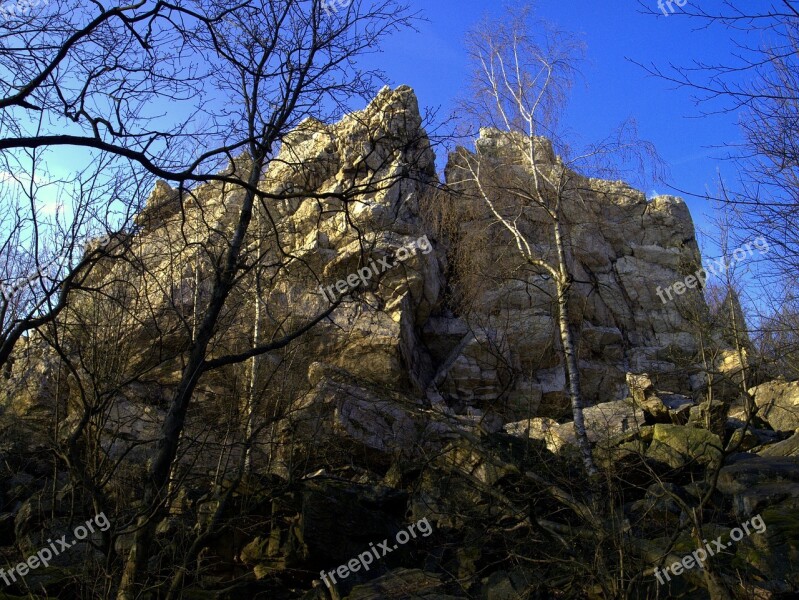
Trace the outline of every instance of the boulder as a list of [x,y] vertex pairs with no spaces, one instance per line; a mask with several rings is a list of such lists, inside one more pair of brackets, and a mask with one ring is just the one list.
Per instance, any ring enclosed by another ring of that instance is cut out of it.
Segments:
[[[600,404],[584,409],[583,414],[589,441],[593,444],[601,443],[622,434],[636,432],[644,423],[644,412],[625,400]],[[505,432],[517,436],[527,436],[532,439],[544,440],[549,450],[555,453],[559,452],[566,445],[577,446],[573,422],[559,423],[547,417],[540,417],[507,424],[504,428]]]
[[799,431],[789,438],[779,442],[765,446],[758,451],[758,455],[766,457],[799,457]]
[[297,456],[302,456],[309,470],[328,463],[336,457],[350,456],[355,449],[360,454],[388,464],[396,453],[408,458],[423,456],[425,452],[441,448],[449,440],[457,436],[458,421],[456,417],[446,415],[424,408],[422,401],[400,394],[388,392],[380,393],[354,382],[346,384],[338,378],[325,377],[326,369],[311,369],[311,380],[319,382],[311,391],[292,406],[288,416],[277,425],[281,441],[274,471],[284,477]]
[[635,402],[639,404],[645,404],[648,400],[655,390],[654,385],[649,375],[645,373],[637,374],[628,372],[626,375],[626,381],[631,395]]
[[750,389],[749,393],[754,397],[755,403],[758,408],[758,415],[769,423],[774,430],[781,431],[793,432],[799,429],[799,381],[788,382],[779,380],[775,380]]
[[664,482],[652,484],[647,490],[645,497],[632,503],[629,507],[628,512],[640,521],[652,520],[655,527],[662,527],[665,523],[675,527],[680,526],[683,511],[677,499],[686,500],[688,495],[683,489],[672,483]]
[[518,568],[510,572],[504,571],[497,571],[482,580],[482,592],[480,596],[481,600],[507,600],[531,597],[532,591],[542,585],[541,575],[526,569]]
[[779,432],[775,432],[771,430],[761,429],[750,427],[738,427],[734,420],[728,419],[728,430],[732,429],[732,433],[727,444],[727,451],[732,451],[737,452],[748,451],[763,446],[773,445],[784,438]]
[[716,435],[709,431],[695,427],[663,424],[654,425],[653,441],[646,453],[647,458],[666,464],[670,467],[676,469],[696,464],[707,465],[715,464],[720,459],[722,446],[720,438]]
[[690,406],[689,413],[688,424],[692,426],[707,429],[722,438],[725,434],[729,406],[724,402],[714,399],[709,399],[696,406]]
[[763,590],[763,594],[757,596],[753,594],[746,597],[757,598],[795,598],[799,585],[799,512],[794,505],[777,504],[761,511],[761,517],[766,528],[764,532],[745,537],[736,547],[735,563],[739,568],[741,573],[751,573],[750,580]]
[[455,600],[455,596],[444,594],[444,584],[440,575],[416,569],[398,568],[368,583],[355,586],[344,600],[404,600],[408,598],[416,598],[428,600]]
[[690,409],[695,405],[694,401],[686,395],[657,391],[650,377],[646,373],[640,374],[627,373],[626,380],[630,393],[635,404],[643,410],[649,423],[660,423],[683,424],[688,422]]
[[734,510],[738,518],[747,518],[771,506],[779,504],[787,509],[796,510],[799,506],[799,458],[787,457],[762,457],[743,454],[734,456],[731,464],[724,466],[720,471],[717,484],[719,491],[732,498]]
[[470,440],[459,440],[446,449],[435,462],[446,472],[459,472],[486,485],[491,486],[503,478],[513,473],[513,469],[503,466],[498,466],[497,462],[485,448],[475,446]]

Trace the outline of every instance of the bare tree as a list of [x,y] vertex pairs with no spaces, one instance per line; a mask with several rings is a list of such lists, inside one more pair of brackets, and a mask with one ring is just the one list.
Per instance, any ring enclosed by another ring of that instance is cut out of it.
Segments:
[[[254,345],[246,351],[208,358],[209,344],[215,334],[219,318],[244,266],[245,240],[257,201],[268,212],[265,201],[276,196],[260,189],[259,184],[281,140],[302,118],[315,113],[318,107],[369,90],[369,74],[351,70],[350,65],[357,55],[375,45],[386,34],[408,22],[405,10],[390,0],[368,7],[357,1],[333,16],[326,15],[320,2],[307,3],[287,0],[239,7],[226,11],[223,20],[202,19],[197,44],[216,59],[218,70],[215,76],[220,86],[231,91],[236,101],[234,132],[244,140],[248,158],[232,163],[230,188],[223,191],[223,197],[232,193],[240,197],[230,233],[217,259],[212,287],[163,426],[162,436],[145,484],[144,503],[118,595],[120,599],[136,598],[143,586],[155,528],[164,512],[169,476],[194,390],[203,372],[238,363],[285,346],[328,316],[336,308],[337,302],[309,322],[290,330],[281,337]],[[301,198],[308,195],[311,189],[286,192],[287,197]]]
[[[493,23],[470,35],[471,56],[477,68],[473,83],[476,100],[468,107],[477,118],[493,117],[492,124],[509,133],[509,139],[522,159],[523,170],[513,180],[487,181],[491,176],[491,167],[478,144],[475,155],[462,153],[460,180],[467,179],[473,183],[499,224],[512,234],[517,250],[530,267],[548,275],[554,283],[557,300],[557,316],[576,434],[586,468],[592,475],[596,472],[585,427],[574,332],[569,321],[569,289],[573,280],[569,270],[570,258],[564,231],[560,204],[568,177],[564,166],[546,161],[547,142],[539,137],[555,122],[556,108],[570,85],[578,45],[557,33],[540,44],[532,38],[524,14],[508,23]],[[557,259],[548,262],[527,238],[518,222],[526,206],[543,210],[550,219]],[[519,202],[511,214],[498,201],[497,195],[502,189]]]
[[[516,251],[529,268],[551,282],[554,292],[556,316],[575,430],[585,466],[589,473],[596,473],[583,418],[584,397],[581,388],[578,364],[576,336],[571,319],[575,311],[572,293],[574,263],[564,209],[564,202],[581,202],[581,177],[573,170],[582,164],[600,163],[613,153],[634,155],[636,148],[647,147],[632,139],[630,123],[623,126],[615,139],[606,141],[568,162],[556,155],[549,140],[558,141],[560,113],[577,72],[582,46],[574,37],[532,20],[529,7],[502,21],[487,21],[471,33],[468,40],[472,62],[475,67],[470,100],[463,103],[463,112],[473,122],[503,132],[501,142],[477,141],[473,153],[460,149],[449,181],[460,192],[465,182],[489,209],[495,224],[509,234]],[[528,222],[548,223],[550,241],[544,246],[536,241]]]
[[17,156],[0,154],[0,177],[3,181],[2,200],[5,209],[0,218],[0,368],[9,361],[16,343],[31,331],[53,321],[65,307],[71,291],[83,288],[97,261],[119,254],[121,240],[115,235],[118,223],[128,221],[132,213],[130,207],[142,197],[142,186],[136,181],[119,177],[108,178],[102,171],[110,165],[103,160],[72,174],[55,176],[45,166],[44,152],[26,151]]
[[[725,147],[738,175],[734,180],[726,181],[717,195],[693,191],[693,195],[719,203],[729,212],[733,235],[730,242],[744,242],[760,236],[766,239],[770,248],[768,260],[759,261],[748,286],[758,285],[756,308],[760,313],[752,331],[762,340],[795,335],[795,324],[789,319],[781,322],[782,304],[791,302],[791,289],[799,262],[799,236],[794,225],[799,204],[799,101],[799,2],[791,0],[746,4],[725,0],[712,6],[697,2],[688,4],[673,14],[673,18],[686,19],[698,27],[729,32],[731,52],[727,61],[712,63],[697,59],[666,66],[654,64],[641,65],[648,72],[691,92],[702,114],[728,113],[736,118],[743,132],[743,142],[729,140]],[[639,2],[645,13],[658,14],[648,2]]]
[[[259,183],[288,133],[309,116],[323,120],[347,110],[350,99],[373,94],[376,72],[355,67],[357,56],[375,50],[383,37],[411,23],[408,9],[397,0],[355,1],[331,13],[322,1],[287,0],[169,4],[141,0],[128,5],[106,8],[94,2],[77,11],[68,3],[55,1],[14,16],[0,24],[0,63],[9,76],[0,83],[0,154],[5,170],[21,182],[34,181],[33,170],[19,167],[26,156],[71,148],[88,163],[102,165],[93,178],[85,177],[97,196],[97,202],[78,211],[68,239],[76,247],[78,235],[137,230],[130,217],[143,206],[143,196],[122,192],[137,183],[134,189],[148,190],[156,176],[177,185],[173,191],[165,187],[164,199],[182,213],[195,184],[217,182],[221,196],[235,208],[229,231],[219,232],[204,252],[209,288],[187,321],[192,332],[179,379],[143,489],[143,506],[119,591],[119,598],[137,598],[145,584],[154,528],[166,509],[170,479],[193,393],[204,373],[250,360],[291,343],[336,309],[337,302],[309,321],[268,339],[257,333],[250,348],[209,356],[209,350],[232,290],[254,264],[245,242],[255,209],[269,215],[269,201],[327,197],[347,202],[364,190],[350,188],[318,195],[312,187],[267,193]],[[55,319],[74,288],[91,277],[84,264],[107,253],[104,249],[78,255],[79,263],[49,279],[39,277],[33,283],[43,288],[24,314],[12,303],[21,297],[10,295],[0,308],[14,311],[0,345],[0,365],[24,332]],[[53,252],[43,260],[38,256],[39,240],[33,237],[33,252],[21,252],[30,237],[24,229],[36,220],[34,199],[27,217],[23,202],[3,227],[8,232],[2,261],[20,270],[21,256],[32,256],[31,267],[40,271]]]

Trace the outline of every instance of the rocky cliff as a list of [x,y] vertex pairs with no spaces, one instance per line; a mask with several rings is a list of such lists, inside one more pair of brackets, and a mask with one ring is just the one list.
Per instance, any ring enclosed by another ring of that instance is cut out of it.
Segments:
[[[580,541],[612,523],[580,509],[579,471],[570,454],[573,438],[555,320],[553,282],[524,267],[507,232],[495,226],[462,167],[472,150],[457,148],[448,158],[443,182],[411,88],[383,89],[368,107],[329,125],[310,119],[286,137],[259,186],[261,194],[246,241],[239,282],[220,317],[208,360],[241,352],[304,325],[337,303],[330,314],[294,344],[208,373],[200,382],[183,438],[171,520],[160,529],[164,547],[175,552],[180,527],[202,526],[218,507],[236,526],[211,543],[207,586],[243,574],[285,597],[326,598],[318,581],[310,592],[309,572],[345,562],[371,541],[396,533],[404,519],[430,519],[437,531],[429,547],[399,552],[376,571],[382,577],[357,576],[341,587],[353,598],[400,598],[411,587],[423,597],[543,598],[552,588],[579,597],[576,571],[560,571],[562,561],[591,561],[563,540]],[[650,199],[622,182],[593,179],[568,171],[572,185],[561,206],[571,259],[572,323],[577,339],[589,428],[599,461],[612,474],[614,501],[628,520],[612,543],[631,544],[637,559],[650,563],[672,551],[665,530],[690,518],[686,507],[701,502],[704,488],[693,482],[698,469],[712,468],[733,438],[744,451],[774,447],[798,425],[784,409],[768,409],[782,420],[750,429],[749,412],[739,404],[734,424],[718,418],[695,355],[706,309],[698,288],[665,303],[657,293],[697,270],[700,258],[690,215],[683,201],[670,195]],[[109,502],[129,516],[130,482],[138,481],[157,441],[169,397],[212,288],[217,258],[228,241],[242,200],[241,191],[220,182],[179,190],[159,182],[131,232],[115,241],[126,259],[110,261],[93,275],[93,289],[76,295],[61,320],[68,337],[61,349],[75,367],[68,370],[44,339],[33,337],[20,346],[7,380],[5,406],[31,426],[32,438],[15,440],[5,451],[52,442],[51,415],[58,417],[57,437],[63,439],[80,418],[79,398],[95,394],[91,446],[104,457],[96,467]],[[767,488],[795,468],[793,437],[771,455],[767,476],[743,463],[728,471],[719,510],[735,502],[734,519],[778,502]],[[778,564],[797,550],[780,536],[773,544],[742,545],[738,558],[780,584],[758,586],[782,592],[799,583]],[[15,543],[35,549],[30,505],[48,491],[14,475],[13,500],[5,503],[17,530]],[[512,137],[484,129],[476,143],[495,173],[518,170]],[[546,215],[531,210],[518,213],[517,224],[543,260],[551,260],[554,251]],[[216,498],[248,447],[254,474],[226,506]],[[546,140],[538,139],[536,151],[544,165],[563,165]],[[242,155],[226,171],[245,178],[250,162]],[[697,576],[676,591],[689,594],[704,585]],[[600,572],[589,587],[595,598],[606,581]],[[130,546],[125,532],[114,541],[120,554]],[[778,537],[796,525],[774,520]],[[518,557],[549,556],[541,565]],[[541,596],[523,596],[521,590],[535,588]],[[679,542],[691,546],[689,532]]]
[[[328,302],[322,290],[424,236],[432,243],[432,253],[420,252],[356,290],[315,334],[320,361],[380,384],[386,384],[423,399],[432,398],[464,411],[467,407],[509,414],[564,416],[564,383],[553,313],[553,288],[540,274],[518,272],[519,261],[508,235],[487,225],[488,210],[468,195],[468,184],[459,179],[459,152],[453,153],[443,183],[435,176],[435,160],[411,89],[383,90],[366,109],[330,126],[308,120],[287,139],[263,182],[263,190],[277,192],[294,189],[316,194],[313,202],[301,196],[261,210],[261,243],[292,258],[275,271],[274,285],[262,292],[272,322],[311,318]],[[584,178],[574,174],[579,192],[566,198],[564,212],[573,260],[575,309],[570,318],[578,335],[585,395],[594,403],[626,397],[625,373],[648,372],[661,387],[689,394],[697,324],[683,307],[689,298],[701,305],[698,292],[665,304],[656,293],[696,270],[700,260],[690,214],[681,199],[665,195],[651,200],[623,183]],[[178,193],[161,184],[138,221],[144,226],[134,241],[140,263],[169,282],[158,286],[141,284],[163,296],[149,299],[151,305],[193,311],[193,281],[198,278],[191,245],[215,243],[205,229],[225,231],[225,215],[236,211],[236,200],[218,186],[202,186],[180,201],[167,202]],[[522,224],[543,258],[552,255],[551,234],[541,214],[524,214]],[[502,133],[485,129],[476,144],[489,149],[498,169],[513,162],[512,147]],[[445,205],[460,225],[454,234],[443,234],[427,216],[436,212],[435,201]],[[238,340],[249,335],[253,306],[251,288],[240,301]],[[350,201],[335,199],[334,194],[353,189],[365,190]],[[464,274],[464,264],[471,260],[485,270],[477,273]],[[452,299],[466,288],[471,296],[468,307]],[[162,294],[165,286],[184,286],[184,293]],[[548,161],[559,161],[547,144],[544,154]],[[445,182],[452,194],[432,194]],[[233,336],[222,344],[236,345]]]
[[[279,427],[291,429],[308,412],[317,430],[319,406],[338,408],[326,418],[384,451],[388,434],[409,441],[425,429],[398,407],[376,399],[388,390],[412,406],[465,418],[492,432],[530,417],[568,418],[569,410],[555,324],[554,288],[542,274],[524,271],[509,234],[491,224],[491,214],[462,175],[465,149],[456,149],[449,158],[444,182],[437,177],[435,157],[411,88],[383,89],[369,106],[330,126],[310,119],[286,138],[259,186],[266,196],[283,195],[289,199],[262,201],[256,208],[243,261],[250,266],[221,318],[211,357],[239,352],[310,321],[346,292],[334,312],[288,351],[274,352],[238,369],[229,367],[205,377],[199,390],[200,410],[216,398],[235,398],[242,393],[237,377],[252,378],[249,394],[263,395],[273,414],[292,413]],[[564,197],[563,212],[574,277],[571,322],[576,332],[584,394],[589,404],[615,401],[630,396],[625,374],[647,372],[657,387],[697,398],[694,333],[704,304],[696,289],[674,302],[663,302],[657,293],[695,270],[700,261],[690,214],[682,200],[667,195],[650,200],[624,183],[590,179],[569,171],[575,192]],[[242,192],[222,183],[210,183],[191,190],[177,190],[160,181],[124,243],[126,260],[112,262],[96,276],[100,286],[109,286],[111,302],[86,293],[69,310],[84,324],[102,317],[103,327],[78,333],[80,342],[119,356],[114,380],[134,382],[143,389],[109,389],[125,403],[124,415],[160,409],[138,395],[166,399],[177,378],[181,353],[189,344],[212,286],[215,260],[232,231]],[[476,144],[497,171],[517,169],[513,139],[495,130],[483,130]],[[521,227],[542,258],[551,259],[553,251],[547,216],[530,210],[520,215]],[[560,161],[548,141],[540,139],[540,160],[552,166]],[[38,368],[18,360],[14,381],[30,388],[26,369]],[[227,171],[246,179],[249,164],[243,155]],[[126,419],[137,424],[131,434],[141,435],[147,419]],[[265,434],[262,448],[275,443]],[[456,226],[441,227],[443,217]]]
[[[535,416],[562,418],[569,414],[555,322],[553,285],[539,274],[522,271],[510,236],[489,224],[490,214],[460,177],[463,148],[451,154],[444,183],[436,177],[435,159],[411,88],[384,89],[367,108],[329,126],[309,119],[287,138],[260,186],[267,194],[297,190],[297,197],[258,207],[247,260],[257,262],[258,277],[269,277],[269,289],[259,289],[251,278],[241,286],[215,342],[216,353],[239,350],[251,343],[255,317],[263,340],[317,315],[346,289],[351,292],[337,309],[301,343],[303,357],[294,357],[289,374],[270,357],[265,358],[259,378],[293,378],[290,404],[321,404],[334,381],[325,374],[330,366],[365,398],[371,395],[358,382],[391,390],[422,406],[435,406],[474,419],[495,432],[508,423]],[[655,293],[695,270],[700,260],[689,210],[679,198],[664,196],[650,200],[625,184],[581,177],[574,172],[576,193],[566,196],[563,210],[572,256],[574,311],[569,317],[577,334],[584,394],[593,404],[627,397],[626,372],[647,372],[659,388],[690,395],[699,391],[691,385],[697,313],[684,310],[689,299],[699,311],[703,305],[698,292],[665,304]],[[217,183],[180,194],[161,183],[138,219],[140,229],[130,240],[138,269],[114,267],[114,275],[134,284],[152,320],[130,328],[131,344],[145,343],[156,330],[164,346],[178,352],[189,340],[178,324],[202,308],[203,294],[210,288],[208,258],[230,230],[240,199]],[[492,158],[494,169],[514,169],[514,145],[500,132],[484,129],[476,144]],[[552,241],[545,214],[524,213],[521,224],[543,258],[552,258]],[[459,225],[453,232],[436,226],[436,215],[443,210]],[[367,267],[370,276],[336,290],[335,285]],[[560,160],[543,139],[540,155],[552,164]],[[131,369],[143,369],[149,357],[137,356]],[[338,417],[357,420],[358,410],[344,410]],[[232,394],[232,389],[209,389],[209,393]],[[394,260],[410,246],[410,257]],[[375,444],[382,447],[384,435],[375,435]],[[393,427],[406,429],[399,418]],[[412,248],[421,239],[426,248]]]

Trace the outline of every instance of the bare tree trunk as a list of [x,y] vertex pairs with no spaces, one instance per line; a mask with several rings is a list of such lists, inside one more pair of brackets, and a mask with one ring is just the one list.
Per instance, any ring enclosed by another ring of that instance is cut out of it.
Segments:
[[[253,421],[256,410],[256,390],[259,361],[260,357],[257,355],[252,357],[250,378],[246,404],[245,450],[244,471],[245,475],[250,475],[252,467],[252,448],[254,427]],[[254,270],[255,278],[255,299],[252,347],[257,348],[260,342],[261,296],[261,288],[259,268],[263,257],[261,245],[260,214],[256,212],[256,242],[258,246],[256,266]]]
[[556,289],[558,304],[558,317],[561,341],[563,348],[567,380],[577,442],[581,452],[586,469],[591,476],[596,475],[597,471],[593,459],[590,445],[585,426],[583,410],[583,400],[580,382],[580,377],[573,330],[569,322],[569,297],[571,282],[571,277],[569,273],[561,223],[557,217],[554,221],[555,240],[558,254],[559,276],[556,280]]
[[222,522],[222,518],[229,507],[230,500],[239,489],[242,476],[242,469],[240,468],[235,479],[221,497],[213,514],[206,527],[198,533],[185,555],[182,562],[177,568],[171,580],[165,600],[176,600],[182,597],[183,586],[191,563],[196,561],[207,542],[218,530]]
[[175,459],[189,404],[198,381],[204,369],[208,345],[212,338],[219,315],[234,284],[237,267],[245,235],[251,221],[255,195],[253,191],[259,182],[264,157],[254,157],[248,183],[250,188],[245,195],[236,229],[226,254],[224,266],[215,283],[208,306],[193,344],[178,387],[172,400],[162,430],[161,438],[145,486],[143,508],[138,520],[134,540],[126,562],[117,598],[121,600],[134,600],[138,597],[147,564],[156,526],[163,515],[171,467]]

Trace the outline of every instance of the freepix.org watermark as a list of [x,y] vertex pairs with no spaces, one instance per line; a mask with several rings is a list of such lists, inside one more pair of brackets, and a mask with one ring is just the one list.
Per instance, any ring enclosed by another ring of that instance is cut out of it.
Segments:
[[671,581],[669,571],[676,576],[696,566],[703,568],[704,562],[709,556],[713,556],[741,540],[744,536],[744,531],[748,536],[752,533],[749,528],[750,523],[757,534],[765,533],[767,527],[760,514],[758,514],[730,531],[729,536],[732,541],[726,544],[722,543],[722,535],[710,542],[703,540],[705,546],[695,550],[690,554],[683,557],[681,561],[676,561],[662,571],[656,566],[654,573],[660,585],[665,583],[663,575],[667,581]]
[[[669,14],[673,14],[675,10],[673,5],[677,4],[676,5],[682,8],[687,4],[688,0],[658,0],[658,8],[663,12],[664,16],[669,16]],[[667,12],[667,8],[669,12]]]
[[396,262],[391,263],[391,257],[385,257],[370,261],[370,264],[361,268],[355,273],[350,274],[344,279],[339,280],[336,284],[325,287],[320,285],[319,290],[332,302],[336,300],[336,293],[343,295],[360,284],[366,287],[371,279],[395,267],[420,251],[425,255],[429,254],[432,250],[432,246],[426,235],[396,250],[395,257]]
[[23,16],[29,13],[34,8],[41,6],[45,6],[48,4],[48,0],[19,0],[16,2],[10,2],[0,5],[0,19],[10,19],[10,18]]
[[664,289],[658,286],[656,292],[663,304],[667,303],[666,295],[669,301],[674,299],[672,294],[681,295],[689,289],[696,289],[700,281],[704,288],[708,275],[723,275],[732,265],[752,257],[755,248],[765,255],[769,250],[769,246],[764,237],[758,237],[752,242],[747,243],[733,252],[731,261],[727,262],[723,257],[714,261],[706,263],[703,268],[688,276],[682,281],[673,284]]
[[347,8],[352,4],[352,0],[322,0],[321,3],[322,8],[323,8],[329,17],[332,13],[337,11],[343,8]]
[[76,545],[79,541],[87,538],[89,534],[95,532],[94,524],[98,527],[100,531],[107,531],[110,527],[110,523],[104,513],[100,513],[93,518],[86,521],[84,525],[79,525],[73,530],[74,539],[68,542],[66,534],[57,540],[47,539],[49,547],[42,548],[35,554],[29,556],[27,560],[18,564],[7,572],[0,568],[0,577],[7,586],[17,581],[17,576],[23,577],[40,566],[47,567],[52,559],[68,549]]
[[367,572],[374,560],[379,560],[417,536],[415,528],[425,537],[432,535],[433,528],[426,517],[408,526],[408,531],[402,530],[398,532],[395,538],[396,543],[391,546],[388,537],[376,545],[370,541],[370,549],[327,573],[320,571],[322,580],[328,588],[332,589],[331,582],[337,584],[336,575],[342,580],[362,568]]

